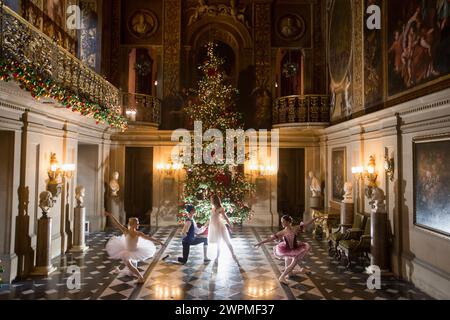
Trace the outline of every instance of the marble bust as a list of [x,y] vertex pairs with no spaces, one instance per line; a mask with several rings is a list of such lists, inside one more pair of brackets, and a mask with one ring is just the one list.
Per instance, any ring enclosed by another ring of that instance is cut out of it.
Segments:
[[353,187],[351,182],[346,182],[344,185],[344,191],[345,191],[343,203],[354,203],[353,198]]
[[119,173],[116,171],[112,174],[112,178],[109,183],[111,197],[118,197],[118,193],[120,189],[120,186],[118,181],[119,177]]
[[47,191],[44,191],[40,193],[39,198],[39,206],[45,216],[46,216],[50,208],[52,208],[54,204],[51,192]]
[[384,191],[378,187],[374,187],[373,190],[371,201],[372,208],[372,212],[378,213],[382,213],[386,212],[385,197]]
[[84,187],[80,185],[78,186],[77,186],[75,191],[76,195],[75,196],[77,204],[77,207],[81,208],[84,207],[85,188],[86,187]]
[[320,180],[315,177],[313,172],[311,170],[309,173],[309,177],[311,180],[310,189],[312,193],[312,197],[321,197],[321,192],[322,192]]

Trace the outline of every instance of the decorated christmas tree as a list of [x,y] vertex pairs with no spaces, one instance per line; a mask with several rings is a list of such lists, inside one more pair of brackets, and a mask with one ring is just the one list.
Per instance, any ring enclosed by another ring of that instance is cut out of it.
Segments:
[[[231,164],[224,161],[220,163],[206,164],[207,163],[185,165],[186,177],[184,184],[184,200],[180,207],[178,218],[179,223],[187,216],[184,208],[186,204],[195,204],[197,213],[196,220],[200,223],[204,223],[209,220],[211,211],[210,196],[215,193],[221,198],[223,206],[231,222],[238,223],[250,220],[252,216],[251,207],[247,201],[252,195],[254,191],[254,185],[246,180],[243,165],[235,163]],[[222,68],[224,61],[215,52],[216,45],[210,42],[207,46],[207,60],[199,68],[203,75],[196,91],[196,99],[185,110],[186,114],[193,122],[200,121],[203,130],[214,129],[220,130],[225,138],[227,129],[243,129],[242,115],[235,110],[235,102],[238,92],[233,86],[227,83],[226,74]],[[203,143],[204,149],[208,143]],[[210,154],[214,157],[214,151]]]

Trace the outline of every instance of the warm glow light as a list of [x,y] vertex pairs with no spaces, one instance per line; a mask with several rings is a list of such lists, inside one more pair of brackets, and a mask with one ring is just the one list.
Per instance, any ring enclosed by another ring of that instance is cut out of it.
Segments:
[[254,171],[258,169],[258,166],[254,164],[250,164],[249,167],[250,170]]
[[130,116],[131,115],[136,115],[137,111],[136,113],[136,110],[128,109],[127,111],[126,109],[126,114]]
[[164,167],[164,165],[160,163],[158,163],[156,167],[158,170],[162,170]]
[[368,169],[368,173],[370,174],[374,174],[375,172],[375,167],[371,166],[369,166]]
[[63,164],[62,166],[62,170],[65,172],[71,172],[75,171],[75,164]]
[[154,82],[154,86],[158,86],[158,81],[156,79]]
[[50,169],[52,172],[56,172],[58,168],[58,165],[56,164],[52,164]]
[[352,173],[354,174],[358,174],[363,173],[363,167],[357,166],[359,167],[352,167]]

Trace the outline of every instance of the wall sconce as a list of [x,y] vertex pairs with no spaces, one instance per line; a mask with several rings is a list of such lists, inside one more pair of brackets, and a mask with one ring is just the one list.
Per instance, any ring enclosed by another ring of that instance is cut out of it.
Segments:
[[274,175],[277,171],[275,167],[270,165],[265,166],[263,165],[250,164],[249,167],[249,169],[252,175],[265,176],[269,176]]
[[50,157],[50,167],[48,170],[48,174],[49,180],[47,184],[47,190],[52,193],[53,198],[57,198],[60,194],[62,189],[62,180],[61,182],[63,172],[59,166],[59,164],[56,158],[56,154],[51,152]]
[[51,152],[50,159],[50,167],[48,170],[48,174],[49,180],[47,184],[47,190],[50,191],[54,199],[58,197],[62,190],[62,178],[71,179],[75,170],[75,164],[64,164],[60,167],[58,162],[56,158],[56,154]]
[[173,163],[171,159],[169,159],[169,161],[165,164],[160,163],[156,165],[157,170],[163,172],[167,175],[171,175],[175,172],[181,170],[183,167],[183,165],[179,163]]
[[158,86],[158,81],[156,79],[154,82],[154,86]]
[[376,172],[376,165],[375,158],[374,156],[370,156],[368,165],[366,169],[360,166],[354,167],[352,167],[352,172],[354,176],[358,179],[358,190],[359,188],[359,180],[367,179],[367,185],[365,189],[365,193],[368,198],[371,198],[372,194],[372,189],[377,186],[376,179],[377,181],[378,175]]
[[127,118],[131,121],[135,121],[137,112],[136,109],[130,108],[128,109],[127,109],[125,113],[126,113]]
[[394,181],[394,158],[389,158],[386,154],[385,156],[384,163],[384,167],[387,177],[389,178],[391,182]]

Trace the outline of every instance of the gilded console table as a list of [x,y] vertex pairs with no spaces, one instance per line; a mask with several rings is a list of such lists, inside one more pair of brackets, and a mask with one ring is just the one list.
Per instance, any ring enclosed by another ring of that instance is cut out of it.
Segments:
[[330,207],[328,208],[315,208],[311,207],[312,213],[312,218],[318,218],[316,222],[314,222],[313,234],[314,238],[318,240],[322,240],[325,232],[325,239],[328,239],[332,232],[332,228],[337,228],[340,223],[340,210],[335,209]]

